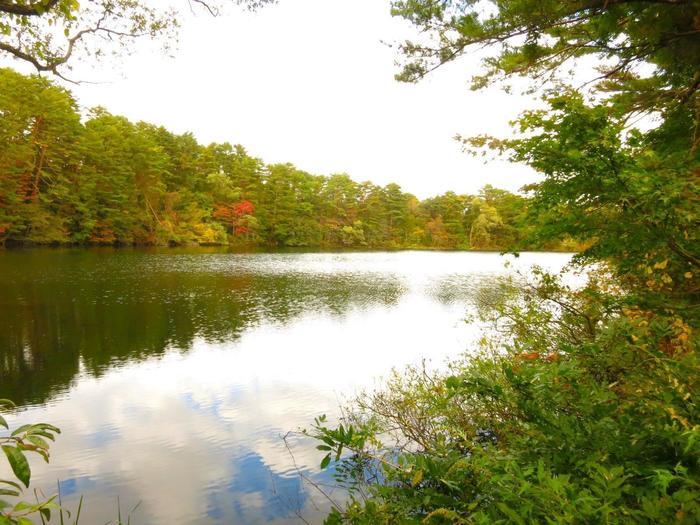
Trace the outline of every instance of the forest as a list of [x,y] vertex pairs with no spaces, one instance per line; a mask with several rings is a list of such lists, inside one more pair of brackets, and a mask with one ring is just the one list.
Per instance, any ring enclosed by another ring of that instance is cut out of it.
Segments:
[[421,201],[392,183],[382,187],[370,182],[357,183],[346,174],[312,175],[289,164],[268,165],[247,153],[241,145],[221,144],[200,145],[192,134],[175,135],[162,127],[142,122],[135,123],[97,107],[83,121],[77,103],[68,91],[39,76],[24,76],[7,68],[0,70],[0,220],[0,244],[155,245],[230,244],[249,247],[416,248],[496,250],[525,243],[527,248],[576,249],[575,242],[558,242],[540,246],[533,237],[527,198],[486,185],[478,195],[458,195],[451,192]]
[[[419,82],[439,67],[486,48],[480,67],[472,69],[474,91],[497,85],[509,91],[516,78],[533,97],[532,108],[519,115],[508,137],[474,136],[461,139],[466,148],[532,167],[542,176],[523,197],[487,187],[477,196],[444,195],[420,202],[394,185],[358,184],[347,176],[316,177],[288,165],[265,165],[236,145],[199,145],[191,135],[175,136],[161,128],[93,110],[86,121],[68,92],[44,79],[0,70],[0,233],[3,243],[149,244],[228,243],[259,246],[508,249],[574,247],[578,250],[561,274],[534,267],[525,275],[495,276],[470,295],[482,336],[443,368],[431,369],[423,362],[394,371],[380,386],[350,399],[338,418],[320,414],[297,434],[314,441],[320,467],[346,497],[334,502],[325,483],[311,485],[330,501],[326,525],[424,524],[696,524],[700,522],[700,361],[700,0],[391,0],[391,13],[416,29],[416,39],[398,44],[399,81]],[[115,4],[94,2],[84,8],[72,0],[31,3],[0,2],[0,10],[13,14],[4,27],[22,37],[29,16],[49,15],[70,33],[83,11],[109,6],[91,32],[101,31]],[[15,478],[29,488],[30,470],[24,452],[48,456],[49,442],[58,428],[41,423],[22,426],[0,441]],[[37,30],[8,52],[60,77],[71,52],[52,52],[53,37]],[[29,515],[48,512],[50,501],[0,506],[0,523],[24,525]],[[328,366],[325,353],[318,374],[342,374],[342,365]],[[17,497],[23,489],[13,480],[0,480]],[[0,410],[11,411],[13,403],[0,399]],[[274,296],[284,286],[268,282]],[[122,12],[140,2],[122,2]],[[77,357],[65,370],[77,368]]]

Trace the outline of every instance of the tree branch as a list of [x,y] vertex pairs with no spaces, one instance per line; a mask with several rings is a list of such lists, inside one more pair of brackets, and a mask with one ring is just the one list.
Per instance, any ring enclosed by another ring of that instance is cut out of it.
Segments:
[[18,4],[9,0],[0,0],[0,13],[5,13],[22,16],[42,16],[48,11],[54,8],[58,4],[60,0],[48,0],[36,2],[28,4]]

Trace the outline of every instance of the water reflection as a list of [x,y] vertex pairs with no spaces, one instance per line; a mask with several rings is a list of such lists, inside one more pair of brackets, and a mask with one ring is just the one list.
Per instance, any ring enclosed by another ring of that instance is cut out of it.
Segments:
[[[117,494],[125,509],[139,503],[133,522],[152,524],[289,522],[299,513],[310,522],[318,522],[329,504],[302,483],[280,435],[305,425],[322,412],[334,414],[340,398],[396,366],[428,357],[436,361],[464,350],[471,333],[462,320],[470,289],[502,270],[502,258],[495,254],[433,253],[275,254],[236,255],[216,252],[39,250],[0,253],[0,397],[12,397],[27,408],[14,416],[14,424],[39,420],[51,421],[63,429],[49,466],[35,462],[35,483],[50,492],[58,478],[68,503],[85,494],[84,523],[102,523],[115,517]],[[317,471],[318,454],[307,442],[292,442],[297,468],[317,481],[328,481],[328,474]],[[569,259],[566,255],[531,254],[520,265],[535,261],[559,268]]]
[[0,374],[3,379],[0,393],[10,396],[21,404],[43,402],[65,389],[81,369],[97,377],[108,367],[161,354],[168,348],[188,350],[196,337],[219,342],[236,340],[246,330],[263,322],[283,324],[305,312],[329,312],[341,316],[350,306],[393,305],[402,292],[402,284],[383,275],[318,273],[295,271],[280,273],[284,262],[280,256],[206,254],[198,256],[128,252],[38,251],[12,252],[0,256],[0,310],[3,328],[0,332]]

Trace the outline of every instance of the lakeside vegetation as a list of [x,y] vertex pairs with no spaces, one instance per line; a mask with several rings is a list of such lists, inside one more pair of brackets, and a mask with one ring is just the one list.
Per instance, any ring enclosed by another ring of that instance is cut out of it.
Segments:
[[[415,368],[398,372],[382,389],[362,395],[348,407],[340,424],[333,425],[320,416],[306,433],[318,439],[322,468],[333,468],[337,482],[351,493],[349,503],[335,503],[326,524],[392,524],[665,523],[692,524],[700,522],[700,446],[698,334],[700,327],[700,139],[700,1],[474,1],[394,0],[394,12],[422,30],[421,41],[401,46],[405,66],[398,78],[415,82],[437,67],[481,46],[490,50],[482,72],[474,78],[474,89],[518,75],[551,82],[544,96],[545,108],[524,113],[515,124],[516,138],[472,137],[463,140],[471,149],[492,151],[536,168],[545,178],[533,187],[532,207],[541,212],[540,233],[544,238],[570,237],[590,244],[574,258],[572,268],[589,275],[587,284],[570,287],[558,276],[538,271],[526,280],[497,280],[475,299],[481,319],[490,323],[479,348],[471,348],[444,373]],[[582,56],[596,61],[597,68],[579,85],[564,80]]]
[[[399,372],[380,390],[358,397],[337,426],[320,416],[307,434],[318,440],[322,468],[334,468],[335,480],[351,494],[347,503],[334,503],[328,524],[655,523],[700,523],[700,420],[699,416],[700,240],[700,4],[697,0],[641,1],[536,1],[478,2],[451,0],[393,0],[394,14],[413,23],[434,41],[405,44],[400,50],[407,63],[399,78],[411,82],[480,45],[493,50],[474,88],[514,75],[555,79],[543,98],[546,108],[525,113],[516,124],[517,138],[474,137],[464,140],[469,147],[491,149],[544,174],[528,201],[487,187],[477,198],[448,195],[420,203],[394,186],[359,185],[347,177],[316,178],[287,165],[265,166],[239,148],[225,145],[202,147],[188,135],[177,137],[148,124],[134,124],[99,109],[83,124],[68,93],[45,80],[3,70],[0,74],[13,88],[0,90],[4,131],[0,135],[4,242],[130,244],[233,242],[293,246],[368,246],[521,247],[526,238],[543,247],[572,242],[585,246],[572,265],[589,276],[584,286],[568,287],[559,277],[535,270],[530,280],[496,280],[475,297],[482,321],[494,324],[479,346],[442,373],[415,368]],[[2,447],[19,482],[30,485],[24,452],[46,453],[48,442],[28,439],[52,428],[37,426],[22,429]],[[590,80],[593,91],[557,82],[555,77],[582,56],[597,59],[600,76]],[[28,524],[27,514],[46,513],[37,505],[0,506],[0,523]],[[5,494],[20,495],[20,484],[7,479]],[[648,126],[634,126],[641,115]]]
[[0,244],[157,245],[228,244],[235,246],[474,249],[496,250],[514,246],[530,249],[577,249],[575,241],[539,242],[534,235],[537,217],[529,212],[527,198],[486,185],[478,195],[459,195],[451,192],[421,201],[394,184],[381,187],[370,182],[356,183],[348,175],[314,176],[288,164],[268,165],[249,155],[241,145],[221,144],[200,145],[191,134],[177,135],[150,123],[134,123],[98,108],[91,111],[83,123],[75,100],[68,91],[39,76],[24,76],[9,69],[0,69],[0,214]]

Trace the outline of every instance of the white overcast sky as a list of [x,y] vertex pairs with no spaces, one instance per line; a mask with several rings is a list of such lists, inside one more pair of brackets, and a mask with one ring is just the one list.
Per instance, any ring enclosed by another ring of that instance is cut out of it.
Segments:
[[86,84],[72,88],[83,108],[101,105],[116,114],[161,125],[178,134],[190,131],[203,143],[228,141],[242,144],[249,152],[269,163],[290,162],[314,174],[348,173],[354,180],[385,184],[393,181],[422,198],[450,190],[473,193],[487,183],[513,191],[537,177],[528,168],[499,161],[484,162],[463,153],[453,136],[483,133],[508,134],[508,124],[521,110],[534,104],[532,98],[508,95],[496,88],[480,92],[469,91],[468,80],[476,71],[478,60],[469,57],[439,70],[417,85],[399,83],[394,80],[396,51],[384,44],[416,34],[414,28],[390,16],[388,0],[285,0],[254,13],[231,8],[216,19],[202,12],[183,16],[179,45],[170,59],[157,49],[140,44],[133,54],[116,64],[107,62],[91,71],[73,73],[104,83]]

